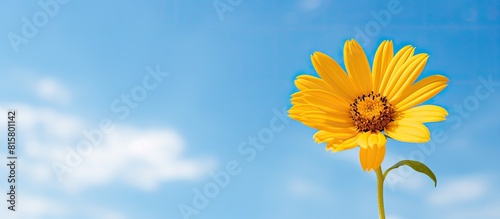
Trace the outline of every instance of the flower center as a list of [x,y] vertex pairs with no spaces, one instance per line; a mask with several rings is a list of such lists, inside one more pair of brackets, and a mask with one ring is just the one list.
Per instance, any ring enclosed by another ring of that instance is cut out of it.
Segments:
[[379,94],[374,94],[373,91],[367,95],[363,95],[356,98],[352,104],[350,104],[350,115],[358,129],[360,131],[366,132],[371,131],[373,132],[378,131],[383,131],[388,124],[393,120],[392,116],[394,112],[394,107],[389,103],[387,101],[386,97]]

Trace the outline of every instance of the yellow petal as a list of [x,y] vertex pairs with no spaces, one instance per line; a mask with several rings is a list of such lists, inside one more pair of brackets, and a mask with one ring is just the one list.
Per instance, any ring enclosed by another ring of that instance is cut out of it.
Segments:
[[312,89],[316,89],[329,90],[330,88],[322,79],[309,75],[299,75],[295,81],[295,83],[296,87],[300,90]]
[[426,126],[425,126],[420,122],[413,121],[408,119],[403,119],[389,123],[385,130],[386,133],[392,138],[396,140],[404,142],[419,143],[424,143],[430,140],[430,133]]
[[291,103],[293,106],[302,105],[306,105],[307,103],[302,97],[294,96],[292,94]]
[[[321,125],[323,124],[302,122],[305,125],[316,129],[325,131],[330,133],[330,137],[340,140],[344,140],[350,138],[354,136],[358,133],[354,127],[350,128],[332,127],[325,126]],[[324,142],[326,141],[322,141],[320,142]]]
[[372,169],[376,169],[376,168],[380,167],[380,166],[384,159],[386,150],[386,143],[387,139],[386,138],[382,133],[378,132],[378,145],[377,143],[378,151],[378,155],[375,160],[374,165]]
[[[329,136],[331,138],[330,140],[334,139],[337,140],[344,140],[352,138],[354,136],[356,136],[357,132],[353,132],[350,130],[344,129],[344,130],[336,132],[331,131],[327,131],[330,133]],[[319,139],[315,139],[315,141],[322,143],[323,142],[329,142],[327,141],[320,141]]]
[[319,111],[312,111],[308,109],[302,112],[301,109],[294,106],[289,111],[289,117],[298,121],[299,121],[305,125],[318,130],[324,130],[335,134],[337,138],[342,139],[346,139],[351,137],[356,134],[357,134],[357,130],[353,123],[352,119],[346,114],[337,114],[329,112]]
[[391,88],[390,85],[399,78],[396,78],[394,72],[396,72],[399,67],[406,61],[408,57],[412,55],[413,53],[414,48],[412,46],[408,45],[399,50],[394,57],[390,62],[388,67],[383,76],[383,78],[380,85],[380,93],[385,96],[387,96]]
[[295,114],[291,114],[291,112],[288,116],[293,119],[297,121],[301,121],[301,119],[300,115]]
[[301,114],[305,112],[316,111],[321,110],[311,105],[306,105],[300,104],[302,105],[295,105],[291,107],[288,111],[288,115],[289,117],[298,121],[302,121],[304,120],[301,115]]
[[354,148],[354,147],[358,146],[357,141],[358,138],[360,134],[359,134],[345,140],[336,140],[328,142],[326,148],[327,151],[330,150],[333,152],[336,152]]
[[333,133],[335,133],[339,139],[345,139],[350,137],[355,134],[356,134],[355,130],[348,128],[330,127],[323,124],[315,123],[310,122],[302,117],[298,116],[297,118],[293,118],[305,125],[310,127],[314,129],[323,130]]
[[324,126],[330,126],[333,128],[340,127],[345,128],[354,127],[354,123],[350,117],[344,117],[346,116],[331,113],[327,113],[320,111],[308,111],[300,114],[300,116],[308,121],[308,122],[313,123],[320,124]]
[[368,139],[371,134],[370,132],[364,132],[360,134],[357,140],[358,145],[362,148],[368,148],[369,146]]
[[380,91],[380,85],[382,82],[383,77],[386,71],[389,64],[393,57],[393,46],[392,41],[391,41],[386,40],[381,43],[376,52],[373,63],[372,71],[373,89],[375,93],[379,93]]
[[368,140],[368,147],[360,147],[360,162],[362,167],[364,171],[369,171],[376,168],[380,167],[385,155],[386,149],[385,144],[386,146],[386,138],[382,133],[378,132],[376,133],[369,133]]
[[381,147],[386,145],[386,138],[381,132],[377,131],[376,133],[372,133],[369,138],[369,142],[368,142],[371,147]]
[[395,78],[399,78],[397,79],[394,84],[388,85],[391,86],[389,93],[387,97],[389,101],[393,100],[395,98],[399,97],[408,87],[412,85],[419,76],[423,70],[427,62],[428,58],[428,54],[418,54],[408,59],[404,65],[395,72]]
[[323,106],[318,107],[307,103],[304,104],[300,103],[292,106],[288,111],[289,114],[297,115],[301,115],[302,113],[307,112],[320,111],[326,113],[330,113],[335,116],[337,117],[341,117],[350,118],[350,114],[347,112],[343,112],[337,111],[330,109],[322,108]]
[[360,45],[353,39],[346,41],[344,48],[344,61],[348,74],[352,77],[356,87],[357,87],[360,92],[356,93],[357,96],[369,93],[372,89],[372,76],[371,76],[369,63],[364,51]]
[[403,93],[399,98],[393,101],[393,103],[398,111],[403,111],[422,103],[428,100],[434,96],[442,90],[447,86],[448,79],[446,77],[439,75],[434,75],[423,79],[419,81],[413,85],[405,91]]
[[328,92],[323,90],[309,89],[308,90],[300,91],[300,97],[297,97],[301,99],[302,99],[308,103],[316,106],[319,107],[327,108],[342,112],[348,112],[350,108],[349,103],[345,102],[346,101],[342,99],[337,97],[331,93]]
[[374,147],[379,147],[386,144],[386,139],[384,135],[380,132],[379,131],[375,132],[364,132],[359,134],[358,141],[358,145],[363,148]]
[[405,120],[409,120],[422,123],[433,122],[443,121],[445,120],[448,113],[445,109],[439,106],[433,105],[421,105],[423,106],[418,106],[395,114],[396,117],[401,117],[405,119]]
[[318,130],[313,136],[313,138],[316,143],[331,142],[338,140],[331,134],[333,133],[323,130]]
[[312,62],[315,69],[322,79],[330,86],[334,93],[334,94],[347,100],[353,100],[357,97],[355,94],[355,90],[354,84],[352,80],[345,72],[336,61],[331,58],[327,55],[323,53],[319,52],[315,52],[311,57]]
[[288,113],[291,114],[295,114],[299,115],[303,112],[308,111],[318,111],[318,108],[314,106],[307,104],[297,103],[299,104],[295,104],[289,109]]
[[307,102],[305,103],[297,103],[296,99],[294,97],[293,101],[297,106],[302,105],[314,107],[322,111],[336,113],[342,113],[346,114],[349,110],[334,104],[329,104],[330,102],[321,98],[313,96],[307,96],[309,97],[304,97],[298,98],[299,100]]
[[314,139],[316,143],[330,142],[334,142],[336,144],[341,144],[346,140],[350,139],[357,135],[359,133],[353,132],[349,133],[345,132],[332,132],[324,130],[320,130],[313,135],[313,139]]
[[365,148],[360,148],[360,154],[359,152],[360,161],[362,168],[365,171],[370,171],[379,168],[385,156],[386,151],[386,147],[384,146],[385,147],[375,148],[371,148],[363,149]]

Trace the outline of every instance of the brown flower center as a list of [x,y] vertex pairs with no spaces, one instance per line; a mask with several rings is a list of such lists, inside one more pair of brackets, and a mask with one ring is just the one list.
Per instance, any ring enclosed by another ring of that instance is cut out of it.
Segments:
[[356,98],[352,104],[350,104],[350,115],[358,129],[360,131],[366,132],[371,131],[373,132],[378,131],[383,131],[388,124],[393,120],[394,107],[387,101],[386,97],[379,94],[374,94],[373,91],[367,95],[363,95]]

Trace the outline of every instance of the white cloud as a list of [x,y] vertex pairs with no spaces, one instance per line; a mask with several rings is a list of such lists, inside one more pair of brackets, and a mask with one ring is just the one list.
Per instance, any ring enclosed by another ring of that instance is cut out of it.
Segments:
[[299,8],[306,11],[311,11],[320,7],[322,3],[322,1],[320,0],[300,0],[299,4]]
[[89,218],[102,219],[126,219],[127,217],[122,213],[118,211],[106,209],[96,206],[92,206],[94,207],[86,207],[90,210],[89,211],[85,213],[89,215],[88,216]]
[[[32,108],[28,111],[25,107],[21,113],[29,112],[31,114],[30,116],[34,117],[35,121],[41,125],[42,130],[46,131],[46,134],[53,136],[62,137],[73,137],[78,134],[78,132],[82,126],[82,120],[72,115],[56,111],[52,109],[48,108]],[[26,115],[22,115],[23,117]]]
[[47,101],[54,102],[58,104],[62,104],[66,103],[70,101],[71,97],[69,90],[63,85],[60,82],[53,78],[44,78],[36,82],[35,89],[35,93],[41,98]]
[[325,153],[325,156],[332,156],[333,158],[334,159],[343,161],[355,166],[358,166],[361,171],[361,165],[359,159],[359,150],[358,148],[354,148],[356,149],[342,151],[340,152],[336,152],[332,154],[330,151],[327,153]]
[[[102,143],[94,147],[89,155],[82,155],[82,162],[70,173],[65,174],[63,183],[69,188],[82,189],[91,186],[101,186],[122,181],[140,189],[149,190],[154,189],[163,182],[181,180],[195,180],[204,176],[215,167],[215,163],[212,159],[186,158],[182,155],[186,147],[181,136],[173,130],[167,129],[143,129],[131,126],[127,127],[115,123],[115,130],[111,133],[105,134]],[[64,113],[47,107],[36,107],[18,103],[5,106],[0,106],[0,110],[5,112],[10,106],[15,106],[18,112],[18,127],[22,144],[18,151],[22,156],[20,161],[25,168],[27,176],[32,182],[41,183],[48,183],[48,186],[58,186],[57,176],[52,167],[53,162],[64,164],[68,154],[67,147],[77,151],[78,143],[87,140],[82,133],[84,129],[83,120],[71,114]]]
[[[62,202],[59,202],[47,197],[41,196],[26,195],[26,193],[20,193],[18,199],[18,204],[15,213],[4,209],[0,210],[3,216],[8,216],[8,218],[21,219],[34,219],[57,218],[73,218],[79,216],[83,216],[87,218],[104,219],[127,219],[126,215],[118,211],[105,208],[101,206],[90,206],[86,205],[80,206],[72,206]],[[4,213],[1,211],[7,211]]]
[[440,206],[473,201],[478,199],[485,195],[489,189],[489,185],[487,180],[483,177],[475,176],[465,177],[446,181],[441,184],[440,189],[435,192],[430,196],[428,201],[432,204]]
[[439,211],[442,212],[439,218],[467,219],[473,218],[476,219],[485,219],[500,218],[500,208],[497,206],[500,206],[500,202],[498,201],[485,203],[478,205],[472,206],[468,205],[461,207],[458,212],[456,207],[443,210]]
[[130,127],[117,126],[113,132],[105,135],[104,140],[102,144],[93,148],[92,152],[87,157],[83,156],[83,162],[78,166],[64,180],[64,184],[73,189],[79,189],[83,187],[100,185],[116,181],[124,181],[132,185],[145,190],[150,190],[154,189],[161,183],[166,181],[185,180],[194,180],[204,176],[215,167],[214,162],[209,160],[186,159],[181,156],[185,148],[182,138],[174,131],[165,129],[147,130],[141,130],[136,128]]
[[82,126],[82,120],[73,115],[57,111],[51,108],[45,107],[35,107],[20,103],[11,103],[13,104],[8,104],[0,108],[4,113],[9,109],[13,109],[17,110],[17,123],[20,129],[22,129],[30,134],[40,134],[40,132],[45,135],[58,138],[68,138],[77,135]]
[[20,203],[17,207],[16,212],[9,212],[6,214],[10,217],[8,218],[25,219],[50,218],[64,216],[68,211],[67,207],[63,204],[47,198],[32,196],[23,195],[23,193],[20,193],[18,199],[19,203]]
[[314,182],[301,178],[295,177],[288,180],[287,191],[295,197],[300,198],[306,198],[317,197],[323,194],[324,194],[324,190],[321,186]]
[[41,72],[23,69],[18,69],[3,75],[3,81],[0,81],[0,86],[6,90],[12,91],[16,91],[16,93],[26,94],[30,96],[35,96],[45,101],[58,104],[65,104],[71,101],[72,97],[71,90],[58,79],[53,77],[42,76]]
[[[77,143],[86,140],[82,132],[85,126],[83,119],[71,114],[62,112],[48,107],[37,107],[20,103],[11,103],[0,106],[0,111],[6,112],[6,110],[14,107],[18,111],[17,122],[20,146],[17,150],[20,164],[23,168],[23,182],[28,183],[18,198],[20,211],[8,218],[22,219],[67,218],[84,215],[89,218],[100,218],[123,219],[128,218],[121,212],[108,209],[104,206],[97,208],[75,208],[63,202],[58,202],[56,197],[76,195],[71,193],[98,187],[110,188],[121,183],[133,187],[144,190],[153,190],[165,182],[178,181],[187,181],[199,179],[215,168],[215,163],[213,159],[188,158],[184,156],[186,146],[181,136],[174,130],[162,128],[152,129],[146,129],[116,124],[114,131],[104,135],[102,143],[94,147],[91,154],[82,156],[82,162],[71,173],[67,173],[62,184],[58,182],[56,175],[51,165],[55,161],[64,163],[68,153],[66,146],[77,150]],[[43,188],[48,194],[39,193],[38,188]],[[7,213],[5,209],[0,210],[0,214]],[[6,122],[5,117],[0,120]],[[4,171],[7,167],[0,167]]]
[[[453,149],[466,150],[474,150],[478,140],[477,136],[489,133],[494,133],[494,131],[500,122],[500,117],[497,116],[498,112],[497,110],[500,105],[500,95],[491,95],[491,97],[479,103],[478,107],[471,111],[467,117],[462,117],[459,113],[451,111],[454,118],[459,119],[460,123],[454,122],[450,123],[456,126],[450,136],[448,145]],[[481,142],[490,146],[495,146],[495,141],[490,139],[486,139]],[[463,105],[463,101],[459,103]]]
[[[404,166],[392,171],[388,175],[385,182],[387,189],[396,190],[402,190],[408,192],[415,193],[419,193],[425,188],[434,188],[434,182],[427,176],[421,173],[419,173],[408,167]],[[403,170],[400,168],[406,168],[413,174],[408,176],[394,175],[396,173],[397,175],[397,170]]]
[[[17,150],[23,150],[23,157],[28,158],[26,162],[45,160],[51,159],[53,154],[60,153],[60,148],[72,140],[79,136],[79,133],[83,126],[82,120],[70,114],[63,113],[47,107],[35,107],[28,105],[18,103],[15,103],[4,106],[0,106],[0,111],[5,112],[9,109],[13,108],[17,111],[16,122],[20,140],[22,143],[22,147]],[[34,168],[41,170],[42,166],[35,166]],[[41,172],[31,171],[40,176]],[[37,177],[34,179],[41,179]]]

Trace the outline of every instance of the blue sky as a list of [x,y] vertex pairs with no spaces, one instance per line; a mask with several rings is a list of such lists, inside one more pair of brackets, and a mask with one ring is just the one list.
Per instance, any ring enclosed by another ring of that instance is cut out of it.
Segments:
[[[316,75],[309,58],[314,51],[326,52],[343,66],[343,43],[350,38],[358,38],[371,62],[378,44],[387,38],[394,41],[395,50],[409,44],[416,46],[416,52],[429,54],[430,58],[421,77],[442,73],[450,79],[450,86],[428,103],[443,105],[451,114],[446,122],[429,125],[433,140],[426,144],[408,144],[389,140],[384,168],[402,159],[416,159],[425,162],[438,176],[437,188],[424,176],[401,168],[385,185],[386,212],[389,219],[416,218],[468,218],[485,219],[500,218],[500,182],[496,128],[499,124],[500,82],[500,1],[419,1],[403,0],[381,1],[356,0],[351,1],[303,0],[278,1],[248,0],[195,0],[114,1],[40,0],[36,1],[2,1],[0,8],[0,37],[0,107],[3,116],[9,108],[18,110],[18,206],[16,214],[8,212],[4,204],[0,211],[1,218],[112,218],[184,218],[180,209],[192,208],[192,218],[377,218],[375,175],[361,170],[356,150],[333,154],[311,140],[314,130],[283,116],[283,111],[290,107],[290,95],[297,90],[292,82],[296,76],[304,73]],[[0,150],[1,173],[0,190],[7,193],[6,148]],[[68,171],[56,172],[58,165],[65,165]],[[211,197],[199,198],[197,191],[207,194]],[[260,145],[256,148],[252,146],[252,138]],[[4,130],[0,141],[7,142]],[[6,124],[7,118],[2,116],[0,122]]]

